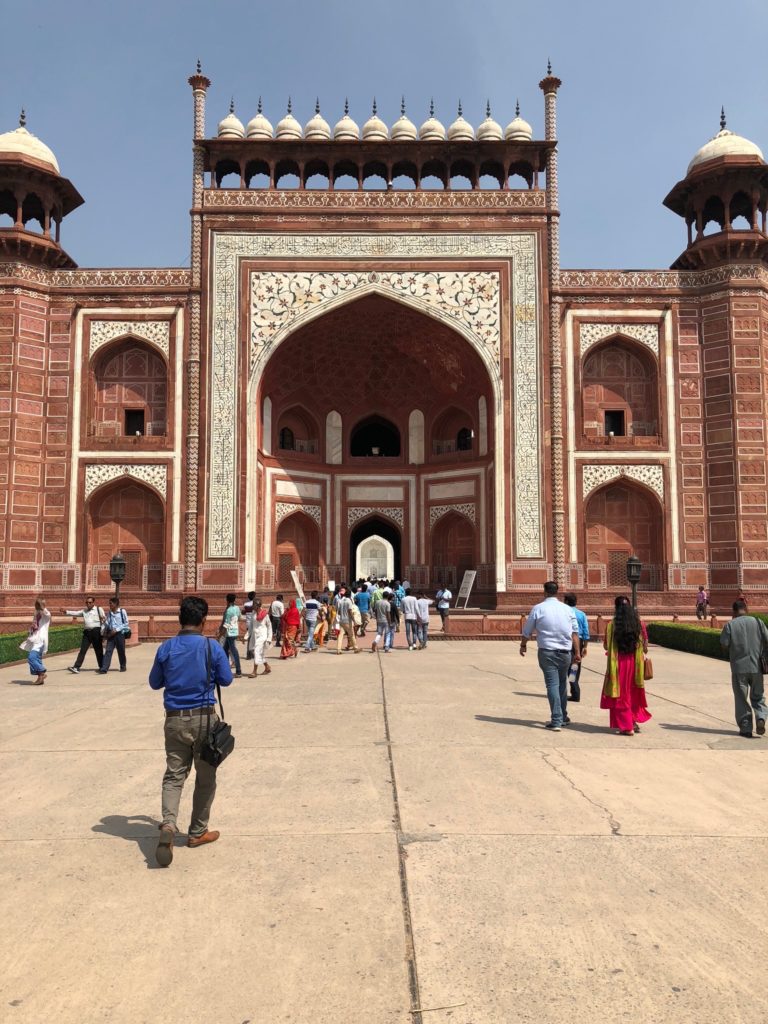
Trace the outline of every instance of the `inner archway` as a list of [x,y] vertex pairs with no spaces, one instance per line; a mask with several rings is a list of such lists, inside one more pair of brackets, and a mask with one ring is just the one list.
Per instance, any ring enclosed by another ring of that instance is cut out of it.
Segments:
[[603,486],[589,497],[585,512],[586,564],[605,566],[607,584],[609,588],[622,588],[626,586],[626,560],[631,555],[636,555],[643,564],[641,586],[647,589],[660,589],[663,575],[664,526],[661,504],[650,491],[626,481],[618,481]]
[[398,457],[401,453],[401,442],[399,430],[393,423],[381,416],[370,416],[355,426],[352,432],[350,442],[350,454],[354,457]]
[[376,579],[395,579],[394,552],[393,546],[387,539],[375,534],[362,541],[357,547],[355,569],[355,578],[360,579],[372,577]]
[[390,559],[387,566],[391,571],[385,578],[402,579],[401,570],[401,535],[399,530],[393,522],[383,517],[374,515],[358,523],[350,532],[349,565],[350,574],[354,569],[360,575],[358,568],[358,560],[361,556],[360,548],[366,543],[375,538],[375,542],[384,542],[384,548],[388,545],[391,550]]

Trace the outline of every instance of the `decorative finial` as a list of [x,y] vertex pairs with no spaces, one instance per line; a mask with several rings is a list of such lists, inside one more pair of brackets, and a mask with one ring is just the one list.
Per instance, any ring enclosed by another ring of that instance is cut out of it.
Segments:
[[348,97],[345,97],[344,115],[349,117],[349,104]]
[[434,99],[432,98],[431,97],[429,114],[430,118],[434,117]]
[[196,68],[196,72],[199,76],[202,72],[201,60],[199,58],[197,61]]
[[289,95],[287,106],[287,114],[291,115],[292,111],[292,101],[290,96]]
[[232,97],[231,100],[229,110],[230,115],[235,113],[235,106],[234,97]]
[[259,98],[257,108],[257,113],[260,114],[262,113],[262,98],[260,95]]
[[401,117],[405,117],[406,111],[405,96],[404,98],[404,94],[401,98]]
[[316,97],[315,114],[320,114],[320,108],[319,97]]
[[487,99],[486,106],[486,118],[490,119],[491,115],[491,108],[490,101],[491,100]]
[[457,114],[458,112],[458,117],[461,118],[463,116],[462,111],[462,104],[460,99],[459,98],[458,105],[458,109]]
[[23,107],[20,112],[19,121],[19,127],[24,128],[26,127],[26,113]]
[[373,99],[372,108],[372,116],[376,116],[377,114],[377,104],[375,96]]
[[720,129],[725,131],[726,127],[726,117],[724,107],[725,106],[721,107],[720,124]]
[[516,100],[515,105],[515,117],[520,117],[520,100]]
[[551,76],[552,70],[551,59],[548,59],[547,66],[547,74]]

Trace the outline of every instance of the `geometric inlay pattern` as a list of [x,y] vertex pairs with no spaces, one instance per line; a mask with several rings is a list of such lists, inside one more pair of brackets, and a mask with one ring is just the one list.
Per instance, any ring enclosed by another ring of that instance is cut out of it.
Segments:
[[90,323],[90,337],[89,356],[92,357],[96,351],[114,339],[126,335],[145,340],[159,349],[168,357],[169,351],[170,325],[169,321],[127,321],[95,320]]
[[582,492],[584,500],[593,491],[599,487],[612,481],[623,478],[633,479],[643,484],[655,492],[662,501],[664,500],[664,491],[663,468],[658,465],[612,465],[598,464],[598,465],[583,465]]
[[402,528],[404,524],[404,513],[402,507],[349,507],[347,510],[347,524],[349,528],[355,523],[366,516],[372,514],[377,514],[391,519]]
[[165,463],[143,464],[129,463],[127,464],[112,464],[88,465],[85,469],[85,500],[89,497],[97,488],[106,483],[122,477],[132,477],[151,486],[161,494],[165,500],[167,485],[167,468]]
[[582,357],[588,349],[603,339],[619,334],[635,339],[648,348],[658,357],[659,351],[659,324],[646,323],[642,324],[612,323],[581,323],[579,327],[580,345],[580,353]]
[[475,505],[472,503],[458,503],[460,504],[432,506],[429,512],[429,517],[430,529],[441,518],[448,513],[452,512],[456,512],[465,516],[474,524],[476,524],[476,516]]
[[319,505],[278,502],[275,505],[275,518],[277,523],[295,512],[300,511],[305,513],[316,521],[319,527],[321,525],[322,513]]

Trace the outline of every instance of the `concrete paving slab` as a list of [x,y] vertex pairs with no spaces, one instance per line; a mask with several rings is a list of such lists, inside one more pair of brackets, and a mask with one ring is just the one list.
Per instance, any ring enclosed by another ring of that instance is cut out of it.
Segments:
[[768,997],[760,976],[742,965],[762,962],[768,949],[765,887],[753,883],[752,868],[766,857],[766,840],[737,839],[476,837],[466,836],[408,845],[408,869],[422,1006],[464,1003],[439,1019],[458,1024],[571,1024],[578,1022],[677,1024],[723,1021],[760,1024],[768,1017]]

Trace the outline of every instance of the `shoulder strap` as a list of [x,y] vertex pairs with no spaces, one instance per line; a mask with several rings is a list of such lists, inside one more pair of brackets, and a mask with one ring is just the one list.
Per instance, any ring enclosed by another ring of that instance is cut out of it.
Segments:
[[126,614],[124,608],[121,607],[121,617],[124,624],[127,622]]

